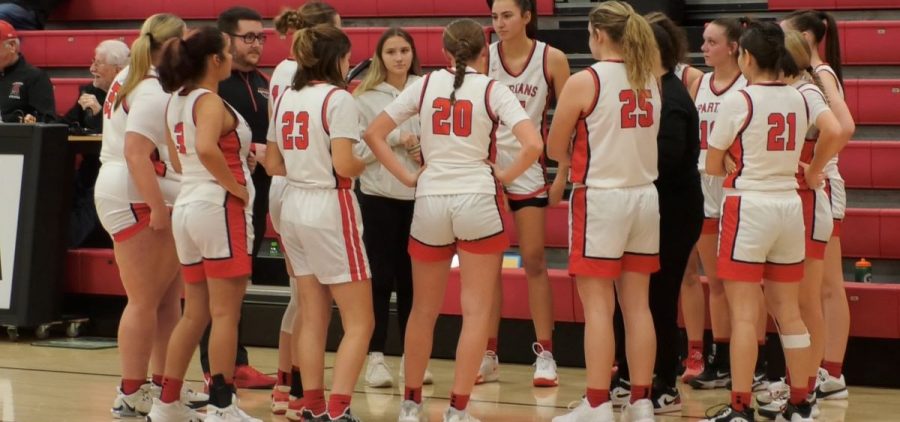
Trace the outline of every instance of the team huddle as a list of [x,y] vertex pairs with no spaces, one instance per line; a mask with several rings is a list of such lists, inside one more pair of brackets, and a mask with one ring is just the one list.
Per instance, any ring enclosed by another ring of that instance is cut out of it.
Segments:
[[[450,398],[443,421],[479,421],[466,409],[474,385],[499,380],[497,349],[501,301],[501,260],[510,243],[502,214],[513,212],[535,330],[534,387],[555,387],[560,383],[553,354],[553,303],[544,254],[545,208],[560,202],[570,181],[568,265],[584,307],[586,391],[578,406],[553,422],[613,422],[613,406],[621,406],[623,421],[653,421],[654,415],[681,410],[677,376],[696,388],[731,387],[731,402],[706,421],[755,421],[751,392],[759,390],[759,416],[794,422],[814,420],[817,396],[847,397],[840,371],[843,349],[828,351],[825,344],[846,342],[846,333],[825,332],[822,291],[842,213],[843,189],[835,158],[855,130],[839,91],[841,76],[819,58],[816,47],[825,33],[806,22],[818,12],[798,12],[780,23],[718,18],[704,32],[704,57],[713,71],[705,74],[683,63],[686,46],[679,28],[662,14],[638,15],[626,2],[604,1],[589,14],[589,44],[595,64],[571,75],[565,53],[533,38],[537,19],[530,0],[494,0],[491,15],[499,41],[489,45],[482,25],[465,18],[446,25],[442,40],[448,67],[421,76],[413,38],[401,28],[391,28],[381,37],[364,80],[351,94],[348,89],[351,44],[333,7],[314,1],[278,17],[275,28],[292,36],[291,55],[277,66],[269,83],[269,121],[265,143],[255,143],[249,122],[218,94],[218,84],[231,73],[231,43],[265,41],[205,27],[188,30],[181,18],[163,13],[148,18],[132,48],[131,64],[115,78],[103,106],[104,132],[95,199],[100,220],[110,235],[129,299],[119,331],[123,376],[112,411],[116,417],[145,417],[150,421],[258,421],[239,408],[233,377],[241,304],[253,268],[255,191],[251,173],[260,165],[272,177],[268,192],[269,216],[284,248],[292,295],[281,325],[279,381],[272,393],[272,411],[294,421],[359,421],[350,411],[354,387],[365,365],[365,382],[374,388],[393,385],[382,355],[391,292],[395,278],[404,351],[399,422],[427,421],[421,386],[432,381],[428,363],[452,260],[459,259],[462,317]],[[768,314],[775,320],[789,377],[768,386],[757,358]],[[197,343],[211,320],[209,397],[191,391],[183,381]],[[704,365],[702,335],[704,306],[694,249],[709,281],[715,355]],[[334,302],[340,312],[343,334],[335,358],[329,398],[325,400],[325,345]],[[678,372],[677,308],[681,299],[689,343],[684,373]],[[544,156],[559,163],[554,182],[548,183]],[[617,301],[624,327],[613,333]]]

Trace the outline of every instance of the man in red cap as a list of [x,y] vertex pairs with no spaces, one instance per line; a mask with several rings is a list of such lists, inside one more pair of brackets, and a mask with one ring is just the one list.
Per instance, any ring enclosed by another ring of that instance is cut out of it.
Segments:
[[56,120],[54,95],[51,83],[45,72],[27,63],[20,53],[20,43],[15,30],[8,22],[0,20],[0,116],[3,122],[16,122],[31,123],[52,121]]

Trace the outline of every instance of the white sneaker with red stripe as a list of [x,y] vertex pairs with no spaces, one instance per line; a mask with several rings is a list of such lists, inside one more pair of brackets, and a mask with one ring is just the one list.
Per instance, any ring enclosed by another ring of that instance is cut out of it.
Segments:
[[552,353],[544,348],[540,343],[536,342],[533,345],[533,350],[537,357],[535,363],[533,364],[534,368],[533,383],[534,387],[554,387],[558,386],[558,381],[557,366]]

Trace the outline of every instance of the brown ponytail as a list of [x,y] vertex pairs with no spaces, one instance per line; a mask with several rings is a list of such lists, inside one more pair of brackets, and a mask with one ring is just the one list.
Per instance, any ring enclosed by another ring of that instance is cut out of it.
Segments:
[[311,1],[296,9],[287,9],[273,19],[276,31],[281,34],[285,35],[293,31],[322,24],[328,24],[335,25],[338,14],[335,8],[326,3],[318,1]]
[[628,77],[629,83],[634,90],[643,90],[654,77],[652,73],[660,59],[660,56],[653,32],[650,26],[644,18],[636,13],[629,4],[615,0],[602,3],[594,8],[589,16],[591,26],[595,30],[601,30],[607,33],[611,40],[620,45]]
[[813,36],[817,47],[824,39],[825,43],[825,61],[833,68],[838,80],[839,84],[843,85],[843,77],[841,61],[840,43],[837,24],[833,16],[829,13],[823,11],[807,10],[801,10],[790,13],[785,19],[791,28],[801,32],[809,31]]
[[158,69],[160,83],[165,91],[171,93],[176,91],[183,87],[191,90],[203,78],[207,71],[207,60],[211,54],[224,59],[225,55],[226,37],[216,27],[204,26],[191,32],[185,39],[173,38],[167,41],[163,46],[163,58]]
[[471,19],[458,19],[450,23],[445,29],[443,35],[443,47],[454,59],[456,68],[455,70],[454,89],[450,96],[451,103],[455,103],[456,98],[455,93],[463,84],[466,72],[466,65],[478,58],[481,54],[485,47],[484,29],[475,21]]
[[291,50],[297,62],[298,68],[293,78],[292,89],[299,90],[309,85],[314,81],[324,81],[340,87],[346,87],[345,75],[341,73],[340,64],[341,59],[351,52],[351,44],[349,38],[339,29],[331,25],[322,25],[301,29],[295,32]]

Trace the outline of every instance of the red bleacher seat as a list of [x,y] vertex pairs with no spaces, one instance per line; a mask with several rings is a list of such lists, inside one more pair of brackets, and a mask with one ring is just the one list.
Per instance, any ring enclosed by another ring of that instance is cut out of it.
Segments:
[[847,210],[843,223],[841,243],[844,256],[889,259],[900,259],[900,209],[864,209],[852,208]]
[[[105,39],[120,39],[130,44],[137,36],[139,30],[48,30],[46,31],[20,31],[19,36],[22,41],[22,52],[32,64],[38,67],[88,67],[93,58],[96,45]],[[442,27],[409,27],[407,29],[415,40],[420,62],[424,67],[444,67],[448,62],[442,52]],[[352,42],[351,63],[357,63],[371,56],[377,42],[385,28],[344,28]],[[273,67],[289,55],[291,38],[278,35],[273,29],[266,30],[269,38],[260,61],[260,67]],[[486,28],[486,36],[490,35]]]
[[833,10],[844,9],[895,9],[900,8],[900,4],[894,0],[768,0],[768,8],[771,10],[778,10],[789,11],[803,9]]
[[[53,86],[57,113],[63,115],[75,104],[80,94],[80,86],[90,83],[92,79],[86,78],[52,78],[51,82]],[[103,102],[102,98],[98,101]]]
[[840,154],[840,170],[848,188],[857,188],[900,189],[900,170],[896,165],[900,160],[900,141],[851,141]]
[[[144,0],[135,2],[123,0],[78,0],[80,1],[64,2],[51,16],[52,21],[144,20],[152,14],[164,12],[173,13],[185,19],[215,19],[221,11],[236,5],[247,5],[247,1],[235,0],[192,1],[158,0]],[[344,18],[408,17],[429,16],[489,16],[489,10],[484,0],[457,0],[449,2],[438,0],[430,0],[411,2],[403,0],[330,0],[328,3],[335,7]],[[288,5],[282,0],[259,0],[251,5],[266,18],[272,18]],[[537,0],[538,15],[554,15],[554,0]]]
[[900,102],[900,80],[894,79],[858,79],[855,85],[857,101],[855,119],[857,124],[886,125],[900,125],[900,107],[896,107]]
[[896,48],[896,41],[900,35],[900,21],[839,21],[838,25],[841,43],[842,60],[844,64],[853,65],[895,65],[900,64],[900,49]]
[[66,293],[125,296],[125,292],[119,277],[119,272],[112,249],[73,249],[68,252],[67,260]]

